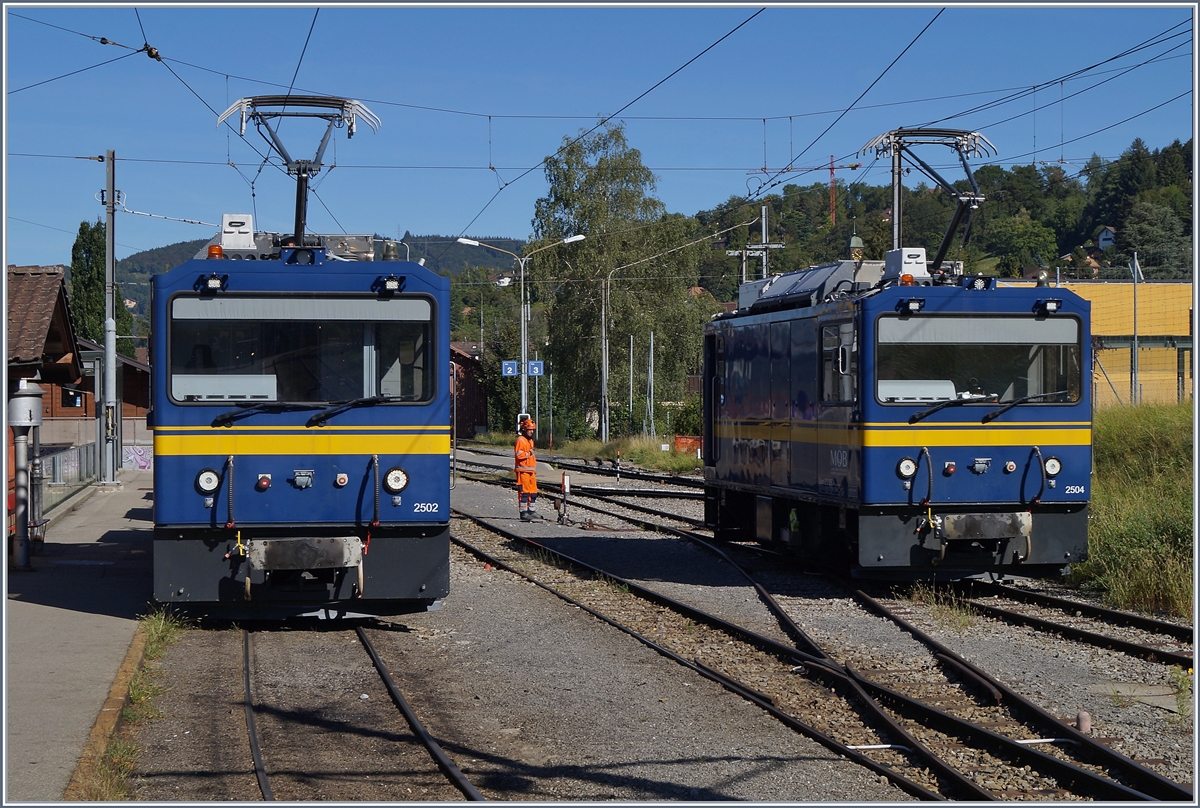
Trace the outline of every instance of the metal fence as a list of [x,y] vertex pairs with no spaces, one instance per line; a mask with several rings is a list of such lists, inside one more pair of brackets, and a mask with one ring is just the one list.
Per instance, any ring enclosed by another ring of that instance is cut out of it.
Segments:
[[1193,400],[1194,376],[1191,346],[1182,347],[1153,345],[1139,348],[1135,364],[1131,346],[1103,347],[1096,351],[1096,364],[1093,377],[1094,407],[1101,408],[1139,403],[1152,404],[1186,403]]
[[96,443],[89,443],[63,448],[48,449],[40,458],[40,486],[35,469],[31,477],[31,496],[41,495],[41,508],[31,508],[31,513],[44,514],[81,489],[96,481]]

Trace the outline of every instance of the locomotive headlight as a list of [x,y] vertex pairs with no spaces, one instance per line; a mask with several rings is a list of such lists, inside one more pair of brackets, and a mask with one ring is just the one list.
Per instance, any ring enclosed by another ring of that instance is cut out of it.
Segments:
[[384,477],[383,484],[384,488],[391,494],[398,494],[408,485],[409,479],[407,473],[398,467],[393,467],[387,471]]
[[897,474],[904,479],[910,479],[917,473],[917,464],[915,460],[906,456],[898,462],[897,469]]
[[203,469],[197,476],[195,482],[195,486],[200,493],[207,495],[214,493],[220,485],[220,476],[218,472],[212,469]]
[[1058,475],[1062,469],[1061,461],[1055,457],[1050,457],[1045,460],[1044,466],[1046,474],[1052,477]]

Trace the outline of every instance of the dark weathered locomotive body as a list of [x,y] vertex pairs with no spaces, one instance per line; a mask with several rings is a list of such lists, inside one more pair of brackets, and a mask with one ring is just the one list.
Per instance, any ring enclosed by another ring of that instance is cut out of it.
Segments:
[[817,563],[842,563],[856,576],[947,579],[987,573],[1038,576],[1054,575],[1086,557],[1091,463],[1091,349],[1088,302],[1067,290],[1045,286],[1006,286],[993,279],[927,273],[924,250],[893,250],[885,262],[846,261],[776,277],[756,298],[744,292],[740,310],[716,318],[705,331],[705,442],[706,520],[721,538],[775,543]]

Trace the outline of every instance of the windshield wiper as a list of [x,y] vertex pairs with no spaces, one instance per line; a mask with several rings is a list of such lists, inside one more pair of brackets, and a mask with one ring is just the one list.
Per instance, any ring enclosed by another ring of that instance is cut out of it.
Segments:
[[313,414],[306,423],[306,427],[321,425],[332,415],[351,408],[403,400],[410,397],[395,395],[376,395],[367,396],[336,403],[331,405],[320,412]]
[[1009,402],[1004,406],[983,416],[980,423],[987,423],[1016,406],[1031,401],[1044,398],[1069,394],[1069,390],[1058,391],[1040,394],[1029,395]]
[[225,424],[239,417],[257,412],[273,411],[278,412],[307,409],[313,408],[316,404],[296,402],[282,402],[271,401],[254,403],[248,402],[238,404],[239,409],[226,412],[215,417],[212,422],[213,426]]
[[949,399],[920,412],[914,414],[909,418],[908,423],[913,424],[944,408],[971,403],[976,403],[986,401],[993,401],[998,399],[998,394],[985,394],[987,395],[972,396],[961,398]]

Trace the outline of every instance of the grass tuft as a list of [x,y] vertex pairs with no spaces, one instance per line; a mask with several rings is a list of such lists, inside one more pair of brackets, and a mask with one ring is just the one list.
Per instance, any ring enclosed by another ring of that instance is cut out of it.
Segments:
[[1170,670],[1170,676],[1175,695],[1177,711],[1176,720],[1180,722],[1189,722],[1192,714],[1192,699],[1193,685],[1192,679],[1193,671],[1192,667],[1186,670],[1179,666],[1172,666]]
[[101,802],[128,801],[131,797],[129,786],[130,778],[134,770],[140,751],[136,745],[120,738],[114,738],[108,745],[102,758],[97,765],[94,778],[86,787],[86,800]]
[[[143,664],[134,674],[130,681],[128,701],[121,714],[123,729],[109,741],[102,756],[82,788],[88,801],[127,801],[131,799],[130,781],[141,749],[123,733],[138,723],[155,718],[159,715],[153,700],[163,692],[156,680],[156,670]],[[149,661],[161,658],[169,646],[191,623],[168,609],[155,607],[140,619],[139,628],[146,636],[144,659]]]
[[921,582],[913,585],[909,593],[909,598],[913,603],[925,605],[932,618],[941,626],[961,632],[965,631],[972,626],[977,614],[965,600],[958,597],[951,591],[939,588],[933,584]]
[[190,626],[190,622],[174,612],[168,607],[157,607],[141,618],[140,625],[146,633],[145,659],[152,660],[160,658],[169,646],[179,635],[184,630]]

